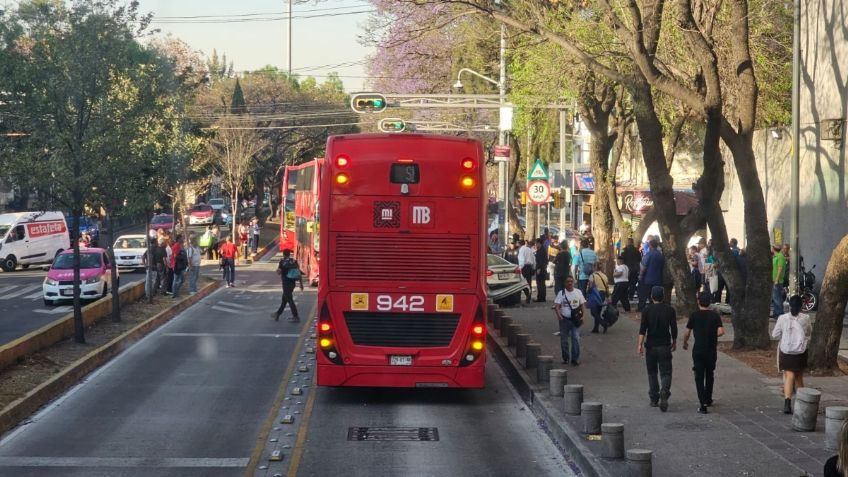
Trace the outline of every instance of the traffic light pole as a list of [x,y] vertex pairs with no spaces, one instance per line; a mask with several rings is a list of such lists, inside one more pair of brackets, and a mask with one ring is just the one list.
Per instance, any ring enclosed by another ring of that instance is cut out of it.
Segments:
[[[508,179],[508,162],[501,160],[498,164],[498,195],[497,199],[498,207],[498,236],[501,243],[505,245],[508,243],[509,231],[509,217],[510,197]],[[506,42],[506,27],[501,23],[500,36],[499,67],[499,101],[502,112],[506,101],[506,64],[505,60]],[[503,129],[503,121],[499,121],[499,133],[498,144],[501,146],[507,146],[507,131]]]

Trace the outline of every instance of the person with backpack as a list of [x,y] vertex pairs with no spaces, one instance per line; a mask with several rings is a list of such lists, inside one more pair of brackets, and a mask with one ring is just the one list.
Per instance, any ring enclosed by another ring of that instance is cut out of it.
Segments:
[[587,294],[587,288],[588,282],[595,270],[595,266],[598,260],[596,254],[589,246],[589,239],[583,238],[580,242],[580,248],[577,254],[577,264],[579,273],[578,277],[577,286],[578,288],[584,296]]
[[[573,276],[566,276],[564,283],[564,289],[559,292],[555,298],[555,313],[558,320],[562,357],[562,363],[579,366],[580,346],[579,327],[582,325],[586,310],[586,301],[581,291],[574,287],[574,280]],[[572,343],[569,351],[569,339]]]
[[688,340],[693,333],[695,342],[692,349],[693,370],[695,375],[696,387],[700,405],[698,411],[703,414],[709,413],[707,408],[713,404],[712,394],[714,383],[714,371],[716,366],[718,337],[724,335],[724,328],[719,314],[710,309],[711,297],[707,292],[700,292],[698,298],[699,310],[691,314],[687,323],[683,338],[683,350],[688,349]]
[[608,277],[602,271],[595,271],[590,277],[587,286],[587,307],[590,311],[594,319],[594,325],[591,333],[599,333],[599,327],[603,327],[603,333],[607,332],[607,325],[604,321],[602,315],[602,309],[605,305],[609,296],[608,289]]
[[299,314],[295,303],[293,297],[295,287],[298,281],[302,292],[304,289],[302,274],[297,261],[291,257],[292,251],[288,249],[283,251],[283,259],[280,260],[276,272],[281,277],[283,293],[281,303],[277,311],[270,315],[277,322],[284,311],[287,304],[291,306],[292,316],[286,321],[293,322],[299,322]]
[[174,259],[173,276],[174,274],[172,296],[174,299],[178,298],[179,290],[184,282],[185,272],[189,267],[189,261],[187,251],[181,246],[182,236],[178,235],[176,238],[176,243],[174,244],[176,252]]
[[803,374],[807,366],[808,346],[812,330],[811,322],[809,316],[800,312],[803,300],[798,295],[794,295],[789,299],[790,312],[779,315],[772,333],[772,338],[779,339],[778,367],[783,373],[784,395],[784,413],[792,414],[791,400],[792,396],[797,389],[804,386]]

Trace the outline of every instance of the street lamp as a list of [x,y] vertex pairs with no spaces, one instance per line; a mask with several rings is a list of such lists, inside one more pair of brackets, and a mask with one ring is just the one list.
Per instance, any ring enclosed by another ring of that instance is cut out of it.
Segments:
[[469,68],[463,68],[459,70],[457,75],[457,79],[453,86],[454,88],[459,89],[463,88],[463,84],[461,81],[461,75],[464,73],[469,73],[499,87],[499,89],[502,83],[491,78],[481,74]]

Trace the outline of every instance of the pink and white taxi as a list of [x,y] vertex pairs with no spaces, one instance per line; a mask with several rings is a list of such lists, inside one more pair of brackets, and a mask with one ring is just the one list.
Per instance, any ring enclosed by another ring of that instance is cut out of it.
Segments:
[[[112,285],[110,262],[106,250],[99,248],[80,249],[80,298],[86,300],[91,300],[106,296]],[[73,300],[73,250],[67,250],[56,256],[48,272],[43,285],[43,297],[45,305],[52,305],[60,300]]]

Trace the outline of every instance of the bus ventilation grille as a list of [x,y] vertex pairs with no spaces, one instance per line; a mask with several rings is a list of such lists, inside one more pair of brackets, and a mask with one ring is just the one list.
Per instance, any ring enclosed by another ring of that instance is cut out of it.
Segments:
[[455,283],[467,283],[471,281],[474,265],[472,261],[472,241],[470,237],[446,237],[393,235],[389,236],[349,236],[339,233],[335,247],[335,264],[333,271],[337,280],[396,281]]
[[344,312],[345,322],[355,345],[364,346],[407,347],[444,347],[450,344],[460,318],[459,314],[405,313],[390,313],[356,312]]

